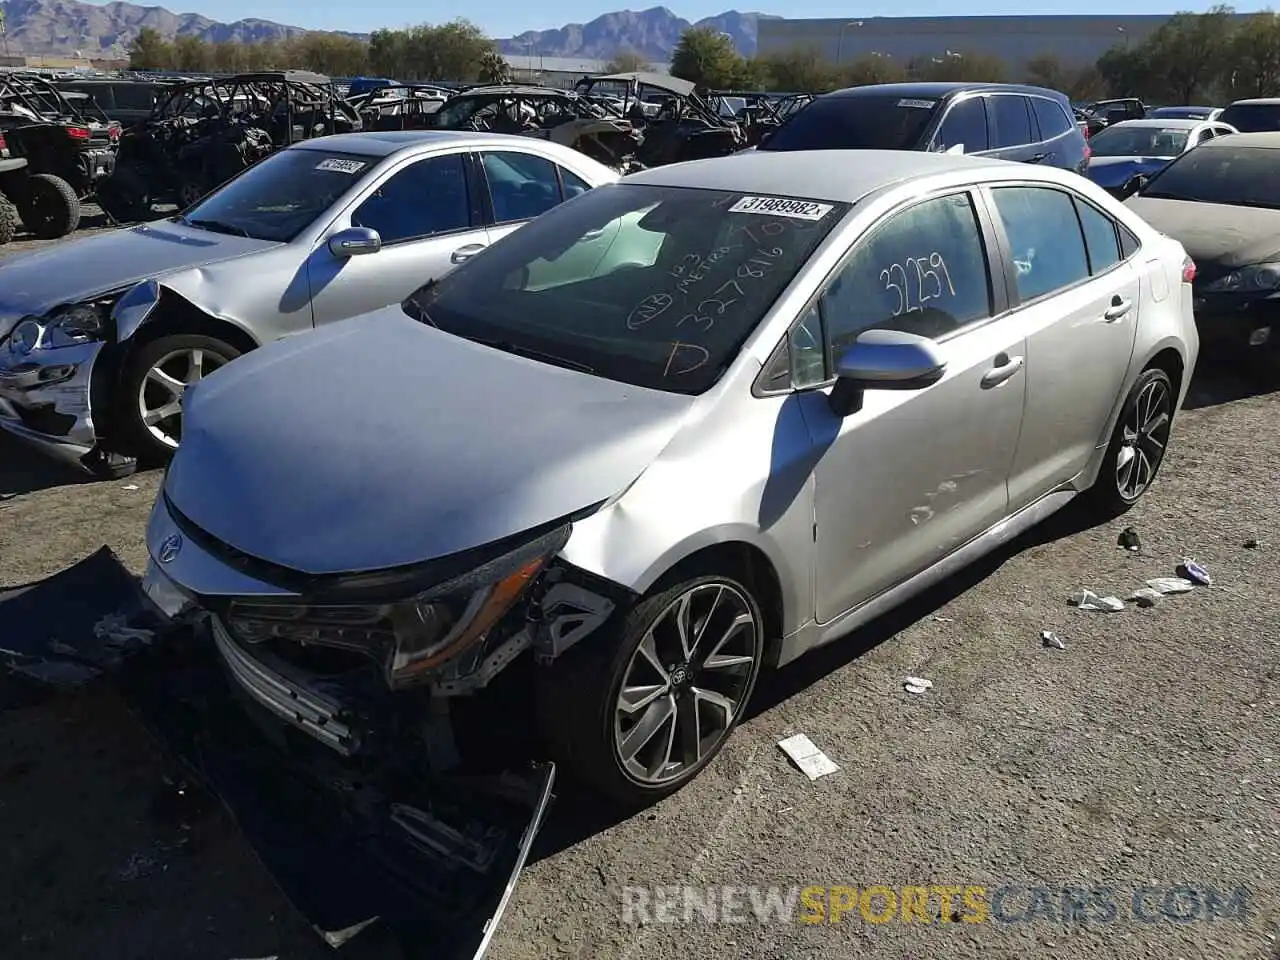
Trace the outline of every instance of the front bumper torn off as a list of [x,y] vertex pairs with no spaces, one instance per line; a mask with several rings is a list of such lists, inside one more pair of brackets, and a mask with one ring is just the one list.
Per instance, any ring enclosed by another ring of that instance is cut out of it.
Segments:
[[484,954],[512,894],[550,801],[555,772],[553,764],[536,762],[520,772],[458,770],[425,779],[351,768],[338,754],[284,724],[264,727],[263,720],[276,720],[287,691],[272,687],[272,675],[255,676],[256,691],[238,673],[248,665],[225,661],[214,638],[201,625],[166,626],[151,613],[136,581],[105,547],[87,559],[42,581],[0,592],[0,661],[24,678],[62,686],[80,686],[98,679],[113,683],[168,756],[219,797],[258,856],[297,909],[331,946],[339,947],[374,924],[384,926],[410,956],[479,958]]
[[50,349],[39,349],[21,357],[0,346],[0,427],[60,458],[76,464],[95,447],[97,438],[91,410],[91,389],[94,365],[103,345],[95,342]]

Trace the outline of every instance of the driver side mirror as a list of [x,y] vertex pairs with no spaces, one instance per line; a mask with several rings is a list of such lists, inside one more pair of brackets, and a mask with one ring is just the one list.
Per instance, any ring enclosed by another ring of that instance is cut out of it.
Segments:
[[376,230],[366,227],[350,227],[331,235],[326,243],[331,254],[340,259],[356,256],[378,253],[381,248],[381,238]]
[[1125,182],[1121,189],[1121,199],[1126,199],[1136,194],[1142,190],[1150,179],[1148,175],[1142,174],[1137,174]]
[[862,333],[838,360],[837,379],[829,399],[831,409],[838,417],[846,417],[861,410],[866,390],[919,390],[938,382],[944,374],[946,365],[933,341],[911,333],[889,330],[869,330]]
[[768,142],[774,135],[774,131],[767,131],[761,135],[758,141],[758,146],[762,146]]

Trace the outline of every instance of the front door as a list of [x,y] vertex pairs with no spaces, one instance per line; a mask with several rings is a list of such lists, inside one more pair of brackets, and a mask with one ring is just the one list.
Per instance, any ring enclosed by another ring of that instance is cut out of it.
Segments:
[[1135,340],[1140,302],[1138,270],[1121,256],[1116,223],[1090,203],[1068,192],[1044,186],[992,187],[990,204],[1004,232],[1013,263],[1021,328],[1027,338],[1027,401],[1023,431],[1010,479],[1011,508],[1018,509],[1076,476],[1086,467],[1099,444],[1107,441],[1107,426],[1130,362]]
[[1042,163],[1049,159],[1049,151],[1038,143],[1039,135],[1031,113],[1031,108],[1027,98],[1021,95],[1000,93],[988,96],[988,116],[991,122],[991,139],[992,149],[989,155],[1011,161]]
[[339,221],[333,232],[347,226],[364,226],[378,231],[384,246],[376,253],[344,258],[335,257],[322,240],[306,263],[315,325],[341,320],[399,302],[428,281],[442,277],[464,259],[487,246],[489,241],[478,201],[468,183],[466,154],[455,153],[419,159],[394,171],[350,214],[349,221]]
[[968,191],[923,200],[890,216],[860,241],[819,301],[829,358],[837,358],[864,330],[890,327],[934,338],[948,365],[942,381],[916,392],[867,391],[863,409],[841,420],[830,411],[825,390],[801,394],[802,409],[819,455],[815,476],[817,618],[825,623],[931,565],[1005,516],[1008,504],[1007,479],[1017,445],[1024,399],[1024,341],[1017,321],[1006,316],[993,319],[1003,306],[1003,290],[993,291],[985,250],[989,245]]

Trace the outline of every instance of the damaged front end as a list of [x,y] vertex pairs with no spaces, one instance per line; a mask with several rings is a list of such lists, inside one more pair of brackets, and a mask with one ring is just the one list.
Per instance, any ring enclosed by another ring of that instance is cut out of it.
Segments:
[[[45,581],[0,593],[0,653],[13,672],[47,683],[75,686],[108,675],[159,742],[224,802],[262,861],[307,921],[335,948],[374,924],[387,928],[409,956],[482,957],[528,856],[550,798],[555,766],[500,748],[529,724],[525,715],[455,724],[454,697],[481,691],[525,650],[550,660],[607,620],[616,604],[586,576],[552,559],[567,530],[559,528],[402,602],[387,603],[378,583],[347,584],[338,604],[329,589],[290,598],[265,582],[234,596],[201,596],[177,584],[154,559],[141,588],[107,549]],[[214,572],[212,547],[173,532],[151,551],[196,581]],[[249,585],[251,562],[244,558],[233,573]]]

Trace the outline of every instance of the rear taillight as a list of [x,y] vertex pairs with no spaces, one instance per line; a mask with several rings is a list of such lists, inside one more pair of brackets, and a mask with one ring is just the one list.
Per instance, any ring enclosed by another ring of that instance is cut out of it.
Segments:
[[1184,258],[1182,269],[1182,282],[1189,284],[1193,282],[1196,276],[1197,270],[1195,262],[1189,256]]
[[3,134],[0,134],[0,151],[7,150],[7,142]]
[[65,128],[69,137],[78,140],[88,140],[91,136],[90,128],[86,126],[80,126],[72,125]]
[[1086,143],[1084,147],[1084,156],[1086,160],[1091,159],[1092,155],[1091,147],[1086,139]]

